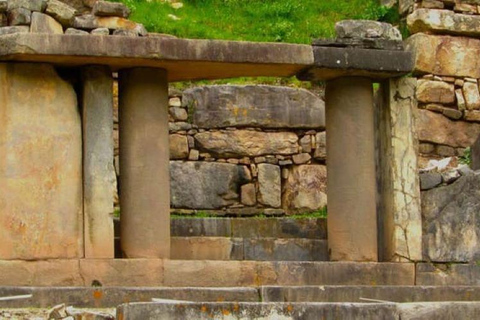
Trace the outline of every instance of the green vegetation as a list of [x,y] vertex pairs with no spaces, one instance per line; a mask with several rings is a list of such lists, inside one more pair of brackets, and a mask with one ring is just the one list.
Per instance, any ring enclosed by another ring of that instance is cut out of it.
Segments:
[[459,158],[459,162],[462,164],[470,165],[471,163],[471,149],[472,148],[468,147],[464,150],[464,155],[460,157]]
[[[281,216],[286,217],[294,219],[306,219],[310,218],[325,219],[327,218],[327,208],[326,207],[314,212],[300,214]],[[199,210],[195,214],[187,215],[171,214],[171,219],[182,219],[203,218],[225,218],[222,216],[218,216],[210,214],[207,212]],[[256,219],[263,219],[272,218],[274,217],[265,214],[257,215],[250,217]]]
[[148,31],[171,34],[184,38],[226,39],[234,40],[282,42],[311,44],[312,39],[323,37],[333,37],[335,22],[345,19],[364,19],[389,21],[398,19],[395,9],[387,9],[379,5],[379,0],[240,0],[183,0],[184,7],[175,10],[170,4],[162,1],[132,0],[115,0],[126,3],[133,11],[130,19],[144,24]]

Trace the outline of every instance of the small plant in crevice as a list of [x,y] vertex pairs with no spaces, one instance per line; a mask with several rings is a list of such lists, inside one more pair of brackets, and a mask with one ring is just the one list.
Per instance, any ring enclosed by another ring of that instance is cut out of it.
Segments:
[[471,149],[472,148],[468,147],[464,150],[464,154],[463,155],[459,157],[459,161],[461,164],[470,165],[471,165]]

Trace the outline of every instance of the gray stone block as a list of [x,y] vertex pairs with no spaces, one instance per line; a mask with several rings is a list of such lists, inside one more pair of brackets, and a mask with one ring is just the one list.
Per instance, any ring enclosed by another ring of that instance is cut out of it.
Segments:
[[473,264],[435,264],[419,263],[416,267],[416,284],[426,286],[480,286],[480,266]]
[[228,237],[232,236],[231,227],[231,219],[227,218],[180,218],[178,219],[171,219],[171,236],[184,236],[196,237],[205,236]]
[[269,261],[328,261],[328,246],[326,240],[299,239],[256,238],[258,239],[244,239],[244,260]]
[[128,18],[128,17],[130,13],[130,9],[122,3],[117,3],[106,1],[96,1],[94,5],[93,6],[92,13],[97,16],[115,16],[119,17]]
[[428,173],[424,173],[420,174],[420,187],[422,191],[432,189],[436,187],[442,183],[442,176],[440,173],[434,172],[430,172]]
[[185,90],[183,97],[183,102],[193,114],[193,121],[201,128],[244,127],[283,128],[292,128],[319,129],[325,127],[324,102],[318,97],[307,90],[273,86],[233,86],[224,85],[220,86],[206,86]]

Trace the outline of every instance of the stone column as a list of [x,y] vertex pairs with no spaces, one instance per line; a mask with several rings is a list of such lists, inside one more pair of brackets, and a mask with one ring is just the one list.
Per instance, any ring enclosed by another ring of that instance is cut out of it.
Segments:
[[368,78],[354,77],[347,77],[328,81],[326,89],[327,168],[328,220],[328,240],[331,260],[338,261],[378,261],[377,242],[376,191],[374,141],[374,117],[372,81]]
[[168,88],[167,71],[162,69],[146,68],[123,69],[119,74],[119,109],[120,131],[120,171],[121,245],[124,256],[128,258],[170,258],[170,198],[169,153],[168,100]]
[[113,166],[113,82],[111,70],[107,67],[96,66],[82,68],[83,95],[82,99],[83,125],[83,148],[84,196],[84,224],[85,258],[114,258],[113,212],[113,200],[115,181],[115,174]]

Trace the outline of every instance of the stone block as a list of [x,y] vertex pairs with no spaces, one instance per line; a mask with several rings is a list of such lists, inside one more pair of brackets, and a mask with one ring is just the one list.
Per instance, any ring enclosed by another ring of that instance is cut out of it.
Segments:
[[230,237],[232,234],[231,223],[232,223],[231,219],[227,218],[188,218],[186,219],[180,218],[178,219],[171,219],[171,235],[174,237],[203,237],[201,236],[210,237]]
[[431,103],[450,104],[454,103],[455,99],[454,86],[455,85],[440,81],[418,80],[417,84],[417,88],[416,95],[418,101],[424,103]]
[[223,237],[172,237],[171,242],[171,259],[176,260],[230,260],[232,255],[234,244],[234,239]]
[[29,25],[31,22],[31,11],[23,8],[18,8],[16,9],[10,10],[8,13],[8,19],[9,25],[14,26],[25,25]]
[[299,142],[301,147],[302,152],[309,153],[311,152],[312,148],[312,135],[306,135],[302,137]]
[[0,30],[0,35],[12,34],[17,33],[29,33],[30,31],[30,27],[28,26],[10,26],[6,27],[1,27]]
[[0,93],[0,127],[3,128],[0,137],[0,154],[5,155],[0,164],[0,220],[4,222],[0,228],[0,259],[23,259],[28,260],[58,258],[70,258],[83,257],[83,239],[82,136],[81,121],[77,103],[77,99],[73,86],[61,78],[52,65],[21,63],[0,64],[0,84],[3,89]]
[[421,32],[410,37],[407,41],[407,50],[411,50],[415,52],[415,64],[414,73],[427,74],[433,74],[443,76],[465,77],[480,78],[480,62],[477,58],[480,54],[480,40],[464,37],[458,37],[434,35],[428,35]]
[[258,164],[258,183],[259,187],[258,200],[261,204],[272,207],[277,208],[281,206],[281,176],[280,167],[275,165],[267,164]]
[[318,160],[325,160],[326,158],[326,132],[320,132],[316,134],[315,139],[315,143],[316,148],[314,154],[314,158]]
[[465,113],[465,119],[466,121],[475,122],[480,122],[480,111],[478,110],[466,110]]
[[0,12],[4,13],[5,12],[7,11],[8,7],[8,0],[0,0]]
[[[26,9],[30,11],[36,11],[41,12],[45,10],[46,4],[46,0],[8,0],[8,4],[7,6],[9,11],[20,8]],[[5,4],[3,3],[1,8],[5,8]]]
[[8,25],[8,17],[6,13],[0,13],[0,27],[7,27]]
[[452,184],[422,193],[422,207],[423,227],[425,231],[423,238],[423,249],[426,260],[436,262],[474,262],[480,260],[480,250],[478,246],[480,230],[479,218],[480,206],[480,175],[470,174],[460,178]]
[[439,264],[419,263],[416,267],[416,284],[423,286],[480,286],[480,266],[473,264],[456,264],[452,263],[444,264]]
[[125,4],[121,3],[117,3],[106,1],[105,1],[100,0],[95,2],[92,9],[92,13],[96,16],[115,16],[119,17],[128,18],[129,14],[130,14],[130,10]]
[[180,107],[171,107],[169,110],[170,115],[172,116],[175,121],[187,121],[188,117],[188,115],[185,109]]
[[141,24],[139,24],[121,17],[97,17],[93,15],[83,15],[75,17],[73,24],[73,27],[81,29],[85,29],[90,30],[98,28],[107,28],[111,30],[118,30],[118,29],[134,31],[139,35],[143,36],[147,34],[145,27]]
[[159,259],[82,259],[78,261],[81,276],[84,282],[84,286],[91,286],[95,284],[108,287],[118,286],[143,287],[157,287],[162,286],[163,280],[163,260]]
[[84,14],[90,12],[93,5],[97,0],[60,0],[60,1],[73,8],[80,14]]
[[369,38],[394,40],[401,41],[402,37],[400,32],[398,29],[387,23],[367,20],[346,20],[335,23],[335,28],[336,34],[338,38]]
[[457,120],[461,119],[463,115],[462,111],[454,109],[448,108],[444,108],[442,112],[442,114],[448,118],[453,120]]
[[90,33],[93,35],[95,35],[108,36],[110,33],[108,28],[95,28],[97,29],[93,29]]
[[463,92],[465,100],[466,105],[466,109],[470,110],[475,109],[479,109],[480,107],[480,94],[478,88],[478,84],[469,82],[465,82],[463,88]]
[[69,27],[73,26],[74,19],[77,12],[74,8],[68,5],[61,1],[57,0],[48,0],[46,9],[46,13],[54,18],[58,21],[65,27]]
[[241,203],[247,206],[252,206],[256,205],[256,191],[255,184],[251,183],[240,186],[242,187],[241,188]]
[[417,9],[407,18],[407,23],[409,30],[412,34],[421,32],[443,34],[449,34],[475,37],[480,35],[480,16],[474,15],[458,14],[450,10],[439,10]]
[[292,156],[293,163],[299,165],[307,163],[311,160],[311,157],[309,153],[300,153],[302,154],[297,154]]
[[422,191],[432,189],[436,187],[442,183],[442,177],[440,173],[434,172],[432,173],[424,173],[420,174],[420,187]]
[[31,21],[30,32],[37,33],[63,34],[63,26],[54,19],[48,15],[37,12],[33,12],[31,17]]
[[328,261],[328,246],[326,240],[302,239],[286,239],[264,238],[259,238],[255,239],[244,239],[244,260],[267,261]]
[[240,201],[240,197],[238,193],[241,185],[249,182],[248,177],[245,171],[245,167],[232,164],[222,163],[208,163],[192,162],[170,161],[171,188],[171,203],[173,207],[178,208],[205,209],[219,209]]
[[90,34],[86,31],[78,29],[72,28],[68,28],[65,30],[65,34],[68,35],[88,35]]
[[325,127],[324,102],[318,97],[307,90],[273,86],[237,86],[223,85],[221,86],[212,86],[198,87],[186,90],[183,97],[183,104],[193,111],[193,122],[201,128],[243,127],[278,128],[308,128],[317,129]]
[[317,239],[322,240],[326,239],[327,230],[326,219],[321,219],[309,218],[303,219],[281,218],[252,219],[242,218],[231,219],[232,227],[232,236],[240,238],[294,238]]
[[480,134],[480,125],[476,123],[470,123],[459,121],[453,121],[440,114],[420,109],[417,113],[416,123],[418,135],[418,139],[423,142],[427,142],[455,147],[470,147]]
[[421,6],[422,8],[433,9],[443,9],[445,5],[442,1],[432,0],[424,0],[421,2]]
[[187,136],[178,134],[172,134],[168,137],[170,137],[170,159],[175,160],[182,159],[186,159],[189,155],[189,150]]
[[295,214],[311,212],[324,208],[327,204],[326,186],[327,178],[327,174],[326,167],[322,165],[303,165],[292,167],[286,180],[283,186],[283,207],[288,214]]
[[246,130],[237,130],[224,132],[216,131],[208,131],[199,133],[195,135],[195,140],[196,144],[201,150],[206,151],[212,154],[216,157],[223,158],[240,157],[247,156],[252,157],[270,154],[290,155],[298,152],[298,136],[291,132],[262,132]]

